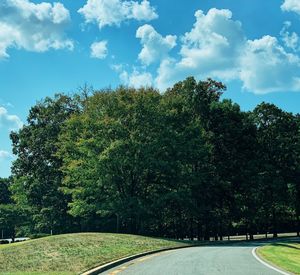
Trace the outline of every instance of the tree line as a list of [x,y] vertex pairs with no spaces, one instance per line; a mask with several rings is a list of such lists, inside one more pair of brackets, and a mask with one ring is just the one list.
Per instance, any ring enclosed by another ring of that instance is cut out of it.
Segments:
[[30,109],[26,125],[10,135],[16,159],[13,164],[11,178],[0,180],[0,229],[10,236],[52,232],[56,234],[69,232],[98,231],[139,234],[153,236],[207,240],[212,237],[222,240],[224,236],[239,234],[249,234],[250,240],[254,234],[272,232],[275,238],[279,232],[300,231],[300,116],[283,111],[275,105],[263,102],[250,112],[243,112],[238,105],[227,99],[221,99],[226,87],[221,83],[213,80],[197,81],[191,77],[179,82],[162,94],[152,88],[135,89],[124,87],[99,91],[84,92],[70,96],[62,94],[45,98]]

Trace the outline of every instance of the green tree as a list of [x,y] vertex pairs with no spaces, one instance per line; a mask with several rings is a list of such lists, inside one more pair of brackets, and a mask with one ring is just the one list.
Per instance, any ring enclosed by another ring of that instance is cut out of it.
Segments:
[[289,168],[290,168],[288,173],[289,177],[288,178],[290,195],[291,201],[290,199],[290,204],[295,217],[296,222],[296,226],[297,236],[300,236],[300,180],[299,182],[300,176],[300,116],[296,115],[294,118],[296,122],[297,126],[294,132],[295,134],[290,140],[291,144],[290,145],[290,152],[289,152],[291,163]]
[[15,201],[20,205],[30,208],[32,220],[36,231],[45,232],[52,230],[57,233],[63,232],[69,229],[70,216],[67,215],[67,205],[69,198],[60,191],[63,174],[60,170],[62,162],[56,155],[58,138],[63,124],[71,115],[79,111],[78,102],[69,96],[58,94],[53,99],[47,98],[31,108],[27,120],[27,124],[17,132],[11,133],[11,138],[13,145],[13,151],[17,158],[13,165],[12,171],[14,180],[11,187]]
[[0,226],[1,230],[4,230],[7,235],[11,238],[13,243],[15,240],[17,227],[18,227],[25,224],[26,220],[26,213],[23,209],[18,206],[14,204],[0,204]]
[[203,127],[202,120],[194,115],[193,108],[189,101],[190,89],[194,84],[194,79],[190,78],[185,81],[178,83],[164,95],[161,106],[164,119],[164,126],[159,135],[161,146],[165,150],[161,150],[161,155],[159,159],[163,160],[162,171],[166,180],[164,183],[165,190],[158,190],[158,209],[163,209],[166,220],[160,221],[167,227],[168,231],[173,231],[173,236],[182,238],[188,235],[192,240],[196,234],[199,239],[202,238],[200,229],[201,225],[201,219],[203,215],[203,200],[208,194],[205,189],[209,180],[211,169],[209,159],[211,149],[207,141],[206,133]]
[[259,152],[260,174],[260,185],[257,191],[262,194],[260,206],[265,214],[264,220],[272,224],[273,237],[277,237],[279,223],[286,215],[287,207],[289,204],[288,183],[290,179],[295,162],[295,158],[293,154],[295,143],[295,138],[297,138],[298,131],[296,122],[292,114],[284,112],[273,104],[263,103],[255,108],[253,112],[254,121],[257,127],[258,135]]
[[142,226],[143,220],[147,214],[145,209],[144,202],[151,191],[151,185],[156,177],[155,170],[157,166],[155,157],[158,141],[155,136],[160,126],[160,122],[158,109],[160,97],[159,93],[153,89],[143,90],[126,89],[121,87],[115,92],[103,92],[96,93],[88,100],[83,113],[72,117],[67,123],[60,137],[60,149],[59,154],[64,160],[63,170],[65,174],[64,187],[65,193],[72,195],[72,201],[69,205],[71,214],[75,216],[85,218],[97,215],[98,219],[102,217],[115,217],[119,219],[119,226],[131,232],[139,232]]

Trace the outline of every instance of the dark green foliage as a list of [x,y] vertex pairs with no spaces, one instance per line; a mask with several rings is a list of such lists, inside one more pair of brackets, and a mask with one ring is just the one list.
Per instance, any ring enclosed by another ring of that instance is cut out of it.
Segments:
[[12,238],[12,242],[14,242],[16,235],[16,231],[17,227],[24,225],[26,222],[26,217],[27,215],[26,210],[14,204],[4,204],[0,205],[0,225],[1,231],[4,230],[6,236]]
[[251,239],[255,233],[273,231],[275,237],[278,231],[294,230],[300,227],[300,117],[283,111],[271,104],[262,103],[252,112],[243,112],[238,105],[229,100],[221,100],[222,93],[227,89],[223,84],[210,79],[198,82],[193,78],[188,78],[161,94],[153,89],[133,89],[124,87],[72,97],[58,95],[53,99],[47,98],[29,110],[28,124],[17,133],[11,133],[14,151],[17,157],[13,167],[13,184],[0,182],[1,203],[11,204],[12,197],[18,206],[29,210],[29,232],[57,233],[75,231],[99,231],[124,232],[180,238],[186,237],[204,239],[211,237],[221,239],[226,235],[238,233],[249,233]]
[[9,187],[11,183],[12,178],[7,179],[3,178],[0,178],[0,204],[8,204],[12,202],[11,195],[11,191],[10,193]]
[[63,175],[60,169],[62,164],[62,160],[56,156],[58,138],[63,124],[70,115],[79,111],[78,102],[68,96],[60,95],[56,95],[54,99],[48,98],[31,108],[27,121],[27,125],[23,127],[20,131],[11,133],[11,139],[13,143],[13,151],[18,157],[13,166],[14,181],[11,187],[13,197],[18,205],[25,206],[30,209],[32,222],[34,226],[34,231],[50,233],[51,230],[57,233],[62,232],[68,228],[71,217],[67,213],[67,205],[69,198],[61,192],[60,188]]

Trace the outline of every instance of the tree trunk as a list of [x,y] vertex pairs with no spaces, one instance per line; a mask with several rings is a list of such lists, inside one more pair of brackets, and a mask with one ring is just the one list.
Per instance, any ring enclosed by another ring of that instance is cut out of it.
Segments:
[[300,237],[300,217],[298,212],[297,216],[296,220],[297,218],[297,226],[296,224],[297,228],[296,230],[297,232],[297,237]]
[[253,226],[251,220],[248,225],[249,237],[250,240],[254,240],[253,230]]
[[132,234],[136,234],[137,232],[137,226],[136,222],[137,222],[135,217],[134,216],[133,214],[130,219],[130,233]]
[[208,222],[209,221],[205,220],[204,233],[204,239],[205,241],[209,241],[210,239],[210,235]]
[[15,233],[15,228],[12,229],[12,234],[11,239],[12,237],[12,243],[16,242],[15,241],[16,231]]
[[230,224],[228,224],[227,229],[227,238],[229,242],[230,238],[230,232],[231,234],[230,230],[231,232],[230,228],[231,228]]
[[219,240],[222,241],[223,239],[223,229],[222,222],[221,220],[219,227]]
[[193,218],[191,218],[190,221],[190,240],[193,241],[194,239],[194,233],[193,222]]
[[200,241],[202,240],[202,226],[200,226],[200,222],[198,219],[197,224],[197,240]]
[[274,208],[274,206],[272,210],[273,226],[273,238],[277,238],[278,237],[277,226],[277,217],[276,212]]
[[120,228],[119,223],[120,225],[119,220],[119,214],[116,214],[116,233],[119,233]]

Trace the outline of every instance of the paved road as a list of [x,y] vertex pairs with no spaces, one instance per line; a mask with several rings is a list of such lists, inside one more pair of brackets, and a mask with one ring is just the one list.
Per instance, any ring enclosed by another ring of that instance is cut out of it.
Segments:
[[240,245],[197,247],[187,248],[164,252],[137,259],[119,266],[113,269],[109,270],[101,274],[112,275],[196,275],[249,275],[278,275],[279,273],[265,266],[253,257],[252,252],[253,248],[259,245],[259,243],[246,243]]

